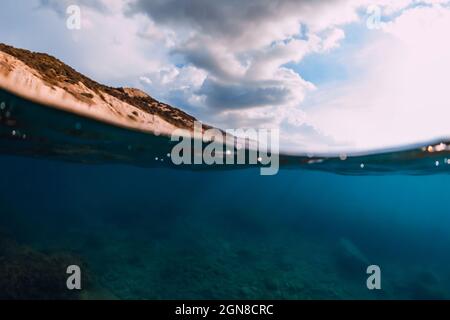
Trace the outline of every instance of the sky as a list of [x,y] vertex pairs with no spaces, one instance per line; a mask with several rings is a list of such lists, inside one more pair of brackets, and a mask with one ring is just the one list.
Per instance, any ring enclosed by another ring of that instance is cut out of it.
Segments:
[[[448,121],[450,117],[450,90],[446,87],[450,81],[450,1],[434,0],[214,0],[2,0],[0,6],[0,42],[53,55],[93,79],[108,85],[140,88],[157,99],[183,109],[206,123],[225,129],[249,128],[280,129],[281,149],[302,152],[330,152],[367,150],[398,146],[450,136]],[[67,22],[71,15],[66,9],[72,5],[80,7],[80,29],[68,28]]]

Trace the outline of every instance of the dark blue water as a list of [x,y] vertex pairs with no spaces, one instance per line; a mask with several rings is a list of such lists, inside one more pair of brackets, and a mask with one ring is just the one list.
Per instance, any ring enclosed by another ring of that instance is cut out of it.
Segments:
[[[280,298],[285,299],[447,299],[450,295],[450,242],[449,177],[444,162],[445,153],[428,154],[419,148],[346,160],[328,159],[320,165],[308,166],[306,157],[286,157],[289,161],[276,176],[261,176],[258,168],[238,170],[184,170],[149,162],[157,154],[163,154],[168,142],[150,137],[145,140],[130,133],[57,112],[44,110],[2,93],[11,111],[7,124],[3,116],[1,136],[0,223],[0,267],[10,272],[9,276],[0,273],[0,290],[5,297],[38,296],[42,285],[57,298],[64,294],[52,287],[59,279],[48,278],[66,263],[81,263],[87,278],[81,298],[160,299]],[[366,268],[369,263],[379,265],[382,273],[382,290],[369,291],[366,286]],[[359,165],[363,160],[366,165],[363,171]],[[54,255],[64,255],[58,261]]]

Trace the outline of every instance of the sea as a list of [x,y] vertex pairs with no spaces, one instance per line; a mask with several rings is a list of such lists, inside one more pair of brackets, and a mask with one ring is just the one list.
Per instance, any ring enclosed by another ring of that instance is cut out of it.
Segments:
[[[173,144],[168,138],[115,127],[37,104],[0,90],[0,281],[0,299],[338,299],[448,299],[450,295],[450,159],[450,152],[444,139],[362,154],[320,155],[288,154],[280,156],[280,171],[275,175],[262,177],[259,166],[199,166],[174,166],[168,157]],[[68,268],[72,264],[81,269],[81,290],[67,290]],[[377,286],[371,288],[369,266],[376,266],[378,273]]]

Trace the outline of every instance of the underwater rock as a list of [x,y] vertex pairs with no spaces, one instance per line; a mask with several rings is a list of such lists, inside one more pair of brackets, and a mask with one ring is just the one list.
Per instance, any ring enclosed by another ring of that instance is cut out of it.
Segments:
[[276,280],[272,278],[264,278],[262,281],[263,284],[266,289],[270,291],[275,292],[277,289],[278,291],[278,284]]
[[438,278],[433,272],[429,271],[421,271],[416,275],[414,279],[405,286],[405,291],[409,292],[411,299],[420,300],[439,300],[446,299],[446,295],[440,286],[440,283]]
[[252,297],[254,297],[255,292],[255,288],[246,286],[245,286],[240,289],[240,293],[243,298],[244,299],[248,299]]
[[442,300],[446,299],[444,292],[438,289],[431,287],[429,287],[423,284],[419,283],[412,283],[409,291],[410,293],[410,298],[416,300]]
[[0,232],[0,259],[5,256],[7,256],[13,253],[17,245],[12,239],[4,234],[5,233]]
[[420,271],[417,276],[417,280],[422,283],[429,285],[438,285],[439,283],[439,279],[436,274],[430,271]]
[[340,238],[336,252],[337,263],[340,271],[346,274],[359,274],[364,278],[366,274],[366,269],[370,264],[368,259],[354,243],[349,240],[345,238]]
[[[66,272],[67,266],[75,264],[80,266],[84,266],[82,262],[79,258],[66,253],[48,254],[39,252],[29,247],[20,245],[4,235],[0,235],[0,299],[5,300],[13,300],[36,299],[40,300],[53,299],[80,299],[80,291],[71,291],[67,289],[66,284],[67,276]],[[83,287],[89,282],[88,276],[83,275]]]

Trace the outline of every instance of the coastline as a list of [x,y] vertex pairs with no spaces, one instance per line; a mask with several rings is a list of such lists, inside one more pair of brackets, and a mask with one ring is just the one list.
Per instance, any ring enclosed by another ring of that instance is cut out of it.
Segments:
[[102,99],[97,93],[92,91],[81,83],[74,85],[70,85],[70,89],[78,93],[92,96],[89,103],[78,99],[60,87],[51,87],[40,77],[37,71],[31,68],[18,59],[4,52],[0,51],[0,88],[10,92],[18,96],[36,103],[75,114],[84,117],[107,123],[115,126],[156,135],[170,136],[172,132],[178,128],[157,115],[147,113],[102,91]]

